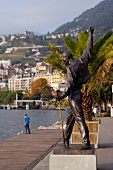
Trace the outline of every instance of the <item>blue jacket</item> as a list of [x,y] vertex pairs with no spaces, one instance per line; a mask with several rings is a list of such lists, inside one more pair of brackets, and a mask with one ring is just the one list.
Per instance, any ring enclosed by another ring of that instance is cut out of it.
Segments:
[[24,119],[24,125],[29,124],[30,120],[31,119],[27,116],[25,116]]

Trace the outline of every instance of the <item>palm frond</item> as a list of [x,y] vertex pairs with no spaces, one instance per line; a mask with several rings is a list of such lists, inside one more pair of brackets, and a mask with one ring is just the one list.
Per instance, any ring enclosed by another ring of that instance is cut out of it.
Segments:
[[72,39],[68,37],[67,36],[64,40],[64,43],[65,45],[72,54],[73,55],[75,55],[75,48],[77,45],[77,41],[75,41]]
[[111,36],[113,32],[111,29],[110,31],[109,31],[104,35],[94,44],[93,51],[93,55],[91,61],[95,60],[95,57],[100,50],[100,49]]
[[88,39],[89,34],[87,33],[89,32],[80,32],[78,35],[78,41],[77,39],[78,45],[78,47],[80,52],[79,56],[82,55],[83,52],[86,47]]
[[104,81],[105,78],[108,73],[109,73],[110,69],[113,65],[113,58],[110,58],[106,60],[105,61],[99,68],[96,74],[93,75],[90,80],[88,84],[88,91],[90,91],[95,87],[98,82],[100,82]]
[[68,37],[67,36],[64,40],[65,45],[72,54],[75,59],[79,57],[81,55],[82,55],[83,52],[86,46],[88,38],[88,32],[80,32],[78,35],[78,39],[74,40]]
[[50,64],[53,68],[58,70],[59,71],[63,73],[65,73],[65,67],[62,63],[61,52],[56,46],[50,43],[49,45],[48,43],[48,47],[51,51],[51,53],[45,57],[45,62]]
[[62,54],[61,50],[53,44],[52,43],[48,43],[48,48],[47,46],[48,50],[49,50],[54,53],[55,52],[56,53],[57,52],[61,54]]
[[113,37],[111,37],[107,40],[106,41],[100,49],[97,54],[97,56],[93,56],[93,59],[95,58],[95,60],[92,60],[91,61],[89,65],[89,68],[91,75],[95,74],[98,69],[105,60],[109,58],[112,58],[113,56],[112,51],[113,53]]
[[52,67],[60,71],[64,72],[65,70],[65,68],[63,64],[62,65],[62,60],[61,55],[57,52],[53,53],[52,53],[47,56],[46,55],[45,62],[49,63]]

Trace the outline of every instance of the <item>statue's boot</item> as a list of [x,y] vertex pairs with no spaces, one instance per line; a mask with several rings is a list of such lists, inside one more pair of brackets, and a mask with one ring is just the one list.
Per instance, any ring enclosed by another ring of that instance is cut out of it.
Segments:
[[79,149],[82,150],[87,150],[91,149],[91,148],[90,144],[85,144]]
[[65,137],[64,142],[65,148],[69,148],[69,139],[66,139]]

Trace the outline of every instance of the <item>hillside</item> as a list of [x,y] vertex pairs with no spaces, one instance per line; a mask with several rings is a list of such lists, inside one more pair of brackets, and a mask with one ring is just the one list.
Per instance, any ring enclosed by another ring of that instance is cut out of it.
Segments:
[[76,31],[78,28],[80,32],[81,31],[88,30],[89,26],[93,26],[95,29],[96,39],[98,38],[109,30],[113,28],[113,0],[105,0],[101,2],[93,8],[89,9],[84,12],[78,17],[74,18],[75,19],[71,22],[66,23],[57,28],[54,32],[61,33],[68,32],[74,29]]

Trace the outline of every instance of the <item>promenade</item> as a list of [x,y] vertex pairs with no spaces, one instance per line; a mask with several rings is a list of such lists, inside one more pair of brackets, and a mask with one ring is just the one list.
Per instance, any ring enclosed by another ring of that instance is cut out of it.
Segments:
[[97,159],[97,164],[98,170],[113,170],[113,117],[108,117],[104,118],[101,118],[100,132],[99,137],[99,147],[100,148],[96,149]]
[[[59,129],[38,129],[38,128],[32,131],[31,130],[31,134],[21,134],[13,137],[2,142],[0,142],[0,170],[31,170],[35,166],[47,155],[51,152],[56,143],[60,142],[60,140],[62,137],[62,131]],[[44,167],[44,170],[46,170],[46,167]]]
[[[34,129],[31,134],[21,134],[12,138],[6,140],[2,142],[0,142],[0,170],[49,170],[49,157],[55,145],[61,141],[62,135],[62,131],[59,129]],[[97,161],[97,166],[98,170],[113,170],[113,118],[111,117],[107,117],[105,118],[101,118],[101,123],[99,137],[99,148],[96,149]]]

